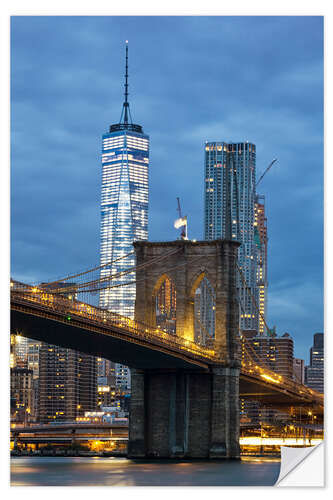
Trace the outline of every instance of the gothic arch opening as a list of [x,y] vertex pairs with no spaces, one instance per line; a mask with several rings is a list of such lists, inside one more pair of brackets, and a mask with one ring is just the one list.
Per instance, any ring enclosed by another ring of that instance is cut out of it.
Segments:
[[174,282],[166,275],[162,275],[158,280],[154,288],[153,296],[155,300],[155,312],[156,326],[167,333],[176,334],[176,290]]
[[214,289],[207,277],[202,273],[195,282],[194,299],[194,339],[197,344],[208,347],[212,344],[215,338],[215,324],[216,298]]

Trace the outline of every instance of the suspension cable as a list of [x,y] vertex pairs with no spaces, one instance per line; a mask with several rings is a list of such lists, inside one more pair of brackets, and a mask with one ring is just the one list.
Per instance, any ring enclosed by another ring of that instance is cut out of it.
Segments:
[[[267,330],[267,332],[272,339],[271,332],[270,334],[271,331],[267,324],[267,323],[258,306],[255,298],[251,291],[250,287],[248,285],[244,276],[244,275],[237,262],[236,264],[239,272],[245,289],[250,296],[252,301],[260,316],[264,323]],[[297,375],[293,373],[293,374],[297,380],[297,382],[303,385],[301,381]],[[250,345],[253,352],[256,352],[249,342],[248,343],[248,339],[246,339],[247,344],[249,347]],[[245,313],[243,306],[240,300],[239,299],[239,303],[241,307],[243,313]],[[259,364],[262,363],[268,367],[270,369],[269,365],[268,365],[262,360],[261,359]],[[259,357],[256,359],[260,359]],[[279,351],[280,353],[280,348]]]
[[108,262],[102,265],[97,266],[93,268],[70,276],[53,281],[47,283],[48,286],[54,284],[55,284],[79,277],[102,268],[109,266],[114,263],[119,261],[135,253],[133,250],[125,255],[114,260]]
[[[141,278],[141,279],[117,284],[113,285],[108,285],[106,282],[106,285],[102,287],[98,288],[85,289],[77,293],[83,293],[96,292],[98,291],[121,287],[143,282],[147,279],[145,278]],[[165,268],[163,274],[185,266],[186,262],[183,263],[173,267]],[[192,262],[194,262],[202,258],[199,255],[198,257],[192,260]],[[178,291],[177,296],[182,298],[185,296],[181,295]],[[66,287],[66,294],[68,289]],[[62,293],[64,293],[64,290],[62,290]]]
[[[109,276],[101,277],[95,280],[90,281],[83,283],[76,284],[71,287],[66,287],[66,293],[71,291],[76,292],[79,290],[86,291],[90,290],[81,290],[87,288],[88,286],[93,287],[92,291],[96,291],[100,288],[97,288],[100,284],[109,282],[113,280],[124,276],[128,274],[136,272],[137,270],[141,270],[154,264],[180,251],[182,249],[177,249],[171,251],[164,255],[156,257],[147,262],[129,268]],[[54,288],[48,292],[55,294],[64,294],[64,288]],[[45,288],[48,286],[46,284]],[[57,284],[57,282],[54,283]]]

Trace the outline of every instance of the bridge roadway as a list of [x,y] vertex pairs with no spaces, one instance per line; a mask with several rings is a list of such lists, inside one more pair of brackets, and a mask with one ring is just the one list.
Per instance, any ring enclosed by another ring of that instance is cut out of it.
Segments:
[[20,425],[12,426],[10,430],[11,436],[11,440],[18,439],[23,443],[67,443],[75,440],[75,442],[96,440],[103,441],[119,441],[128,443],[128,424],[100,423],[68,423],[67,422],[54,424],[43,424],[24,426]]
[[[182,338],[111,312],[62,296],[56,296],[45,291],[15,282],[11,282],[11,332],[30,338],[63,347],[69,348],[124,364],[132,368],[151,370],[169,370],[210,371],[212,366],[223,365],[224,360],[223,353],[214,351],[214,343],[208,349]],[[323,414],[323,395],[291,380],[259,366],[254,363],[250,363],[241,367],[240,386],[240,397],[259,401],[266,405],[271,405],[275,408],[298,406],[313,407],[318,414]]]
[[[80,443],[93,441],[119,443],[128,445],[128,424],[94,423],[64,423],[54,424],[35,424],[28,426],[19,425],[10,428],[10,440],[16,444],[18,440],[21,444],[67,444],[75,442]],[[283,434],[276,432],[271,435],[264,437],[251,434],[246,435],[246,430],[255,426],[241,425],[243,432],[240,438],[240,444],[245,446],[254,445],[260,446],[269,445],[300,445],[300,446],[317,444],[323,440],[319,433],[322,429],[312,426],[305,426],[299,428],[302,430],[307,430],[308,432],[301,435],[291,437],[287,437]],[[309,436],[309,430],[316,433]],[[258,424],[254,427],[258,430]]]

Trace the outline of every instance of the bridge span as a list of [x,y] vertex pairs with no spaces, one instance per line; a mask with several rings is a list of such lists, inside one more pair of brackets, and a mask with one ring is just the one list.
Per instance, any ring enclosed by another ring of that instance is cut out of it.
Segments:
[[[69,348],[124,364],[132,368],[158,370],[194,369],[209,372],[212,366],[223,363],[224,358],[215,351],[213,342],[209,350],[190,341],[144,324],[94,306],[61,296],[57,296],[38,288],[12,281],[11,300],[11,325],[12,331],[26,337],[67,348]],[[268,370],[254,362],[242,365],[240,375],[240,397],[257,400],[283,408],[285,404],[297,406],[315,406],[320,413],[323,407],[323,395],[307,387]]]
[[[236,286],[237,242],[222,240],[197,243],[179,240],[175,242],[152,243],[148,242],[134,242],[137,264],[137,300],[134,320],[49,291],[43,286],[33,287],[15,282],[11,282],[11,331],[21,335],[119,362],[132,368],[132,387],[128,453],[129,457],[177,457],[208,458],[239,457],[239,397],[248,398],[281,408],[288,406],[311,406],[322,412],[323,396],[308,388],[268,370],[254,361],[240,362],[239,311]],[[198,284],[207,275],[216,295],[215,337],[203,345],[196,342],[194,336],[194,295]],[[154,324],[154,292],[166,269],[177,290],[177,334],[171,334]],[[163,257],[163,267],[159,264]]]

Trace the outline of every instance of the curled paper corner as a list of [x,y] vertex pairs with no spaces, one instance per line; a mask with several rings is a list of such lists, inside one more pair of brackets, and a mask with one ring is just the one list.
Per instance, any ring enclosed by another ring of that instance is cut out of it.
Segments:
[[274,486],[285,487],[295,486],[300,487],[306,486],[315,487],[324,487],[324,441],[315,446],[303,448],[293,448],[281,446],[281,465],[279,477]]

